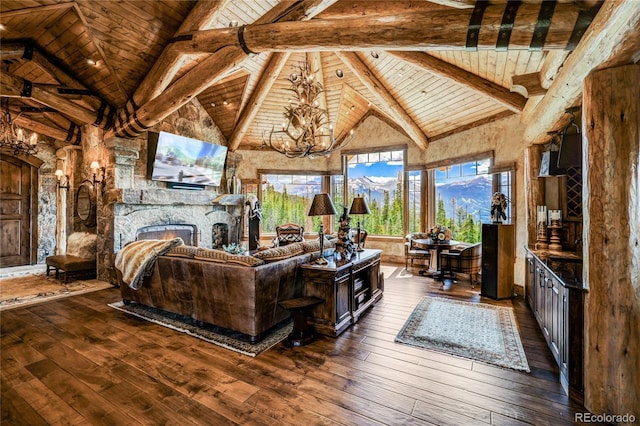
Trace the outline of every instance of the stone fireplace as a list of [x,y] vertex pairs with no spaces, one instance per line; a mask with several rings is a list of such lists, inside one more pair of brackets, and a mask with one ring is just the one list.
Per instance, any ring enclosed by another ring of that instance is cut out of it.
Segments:
[[[147,180],[145,174],[146,158],[139,159],[140,141],[127,139],[113,138],[105,141],[113,156],[111,163],[113,170],[107,170],[107,187],[99,204],[98,228],[100,256],[98,260],[98,277],[115,283],[114,255],[126,244],[137,239],[180,236],[188,244],[211,248],[215,245],[218,249],[222,244],[241,243],[244,207],[244,196],[235,194],[222,194],[211,189],[201,190],[166,189],[163,184]],[[222,240],[218,239],[222,230]]]

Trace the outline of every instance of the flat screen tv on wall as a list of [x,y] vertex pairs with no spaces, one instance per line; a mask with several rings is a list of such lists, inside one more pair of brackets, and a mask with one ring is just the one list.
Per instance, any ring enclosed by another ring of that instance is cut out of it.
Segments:
[[165,132],[149,132],[147,172],[149,178],[155,181],[167,182],[170,188],[200,189],[206,186],[220,186],[227,153],[227,147],[195,139],[185,137]]

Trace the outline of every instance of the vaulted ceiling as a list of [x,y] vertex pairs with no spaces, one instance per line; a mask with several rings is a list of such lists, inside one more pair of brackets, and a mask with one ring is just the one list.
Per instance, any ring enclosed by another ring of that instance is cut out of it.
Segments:
[[[53,138],[78,144],[81,127],[88,124],[104,128],[107,135],[133,136],[149,128],[195,97],[224,134],[231,150],[260,147],[264,133],[282,122],[282,114],[290,99],[288,76],[306,61],[324,87],[322,101],[337,132],[345,134],[367,116],[373,113],[397,127],[423,149],[429,142],[501,117],[533,110],[552,87],[575,48],[586,58],[597,54],[579,45],[581,38],[624,32],[590,69],[604,62],[638,60],[638,17],[615,4],[595,2],[483,2],[482,7],[469,0],[399,1],[323,0],[113,1],[2,0],[0,5],[2,76],[0,91],[20,125]],[[572,95],[555,108],[565,108],[579,102],[579,95]],[[550,130],[554,120],[548,119],[538,134]]]

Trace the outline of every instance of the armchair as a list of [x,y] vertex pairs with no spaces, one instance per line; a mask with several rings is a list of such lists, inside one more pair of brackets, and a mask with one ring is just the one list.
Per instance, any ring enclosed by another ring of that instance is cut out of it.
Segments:
[[409,261],[411,262],[411,266],[413,267],[413,263],[416,259],[429,262],[431,259],[431,251],[425,247],[419,244],[416,240],[429,238],[429,234],[423,233],[411,233],[406,236],[405,247],[404,246],[405,256],[405,270],[408,269]]
[[453,248],[447,252],[441,252],[440,257],[442,276],[449,274],[452,278],[456,278],[456,273],[469,274],[472,288],[475,288],[475,285],[478,281],[478,277],[481,270],[482,256],[482,244],[478,243],[467,246],[458,246]]
[[277,240],[278,246],[284,246],[292,243],[304,241],[304,227],[297,224],[288,223],[276,227]]

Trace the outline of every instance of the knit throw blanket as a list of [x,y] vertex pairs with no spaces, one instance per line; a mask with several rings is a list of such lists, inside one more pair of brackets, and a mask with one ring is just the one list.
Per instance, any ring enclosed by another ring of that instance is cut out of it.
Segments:
[[141,286],[144,277],[151,274],[157,257],[167,252],[175,246],[184,245],[183,240],[178,237],[171,240],[142,240],[129,243],[122,250],[117,253],[115,261],[115,266],[122,274],[123,281],[133,289],[136,290]]

